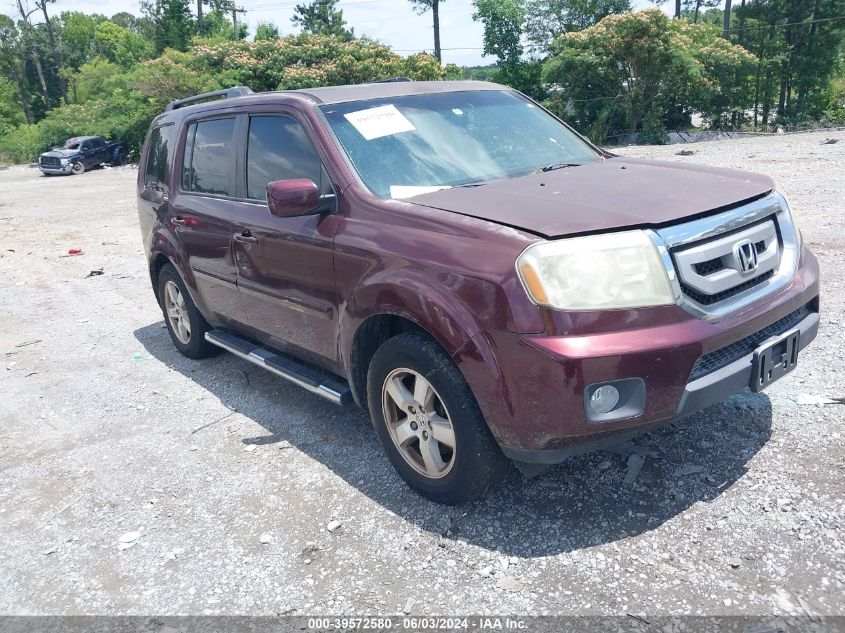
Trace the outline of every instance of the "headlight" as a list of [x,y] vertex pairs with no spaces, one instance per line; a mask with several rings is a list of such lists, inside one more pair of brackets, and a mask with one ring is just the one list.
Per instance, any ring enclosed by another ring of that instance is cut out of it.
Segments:
[[66,158],[61,158],[60,160],[60,164],[65,165],[66,165],[70,164],[70,160]]
[[552,308],[573,310],[618,309],[673,304],[675,300],[667,273],[656,247],[644,230],[622,232],[541,242],[528,247],[517,259],[517,270],[527,292],[536,304]]

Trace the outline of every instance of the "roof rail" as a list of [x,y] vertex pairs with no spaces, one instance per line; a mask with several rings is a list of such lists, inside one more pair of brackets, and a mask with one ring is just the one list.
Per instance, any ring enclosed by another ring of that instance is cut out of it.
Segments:
[[171,111],[193,103],[219,97],[226,99],[244,96],[253,94],[253,92],[249,87],[243,86],[236,86],[229,88],[200,94],[182,99],[172,101],[165,107],[165,111]]
[[413,82],[414,80],[410,78],[406,77],[395,77],[386,79],[378,80],[371,83],[382,83],[403,82]]

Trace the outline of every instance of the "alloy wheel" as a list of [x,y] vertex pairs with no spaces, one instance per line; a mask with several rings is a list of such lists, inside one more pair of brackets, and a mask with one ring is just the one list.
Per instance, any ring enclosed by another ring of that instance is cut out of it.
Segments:
[[164,286],[164,298],[165,310],[172,330],[180,342],[187,345],[190,341],[191,329],[190,319],[184,297],[176,283],[169,279]]
[[387,375],[382,390],[382,402],[385,422],[390,436],[405,461],[420,474],[428,478],[437,479],[444,477],[450,472],[455,462],[456,448],[455,432],[448,412],[441,398],[430,382],[418,372],[407,368],[397,368]]

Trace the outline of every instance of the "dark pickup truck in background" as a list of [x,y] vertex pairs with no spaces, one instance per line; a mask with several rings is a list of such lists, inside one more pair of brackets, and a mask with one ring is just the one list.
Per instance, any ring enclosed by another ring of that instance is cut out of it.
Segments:
[[40,155],[39,160],[39,166],[44,175],[63,174],[82,174],[87,170],[105,163],[116,165],[124,164],[130,149],[125,141],[107,141],[99,136],[83,136],[68,139],[62,148],[55,148]]

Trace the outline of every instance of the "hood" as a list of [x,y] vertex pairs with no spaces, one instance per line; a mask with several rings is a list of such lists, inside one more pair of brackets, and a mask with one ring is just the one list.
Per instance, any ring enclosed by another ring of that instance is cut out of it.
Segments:
[[614,157],[603,161],[522,177],[436,191],[409,198],[410,203],[472,216],[521,229],[546,237],[552,237],[638,226],[660,225],[729,208],[765,195],[775,187],[771,178],[747,172],[695,165]]
[[70,158],[79,154],[78,150],[70,149],[55,148],[50,151],[42,153],[41,156],[55,157],[60,158]]

